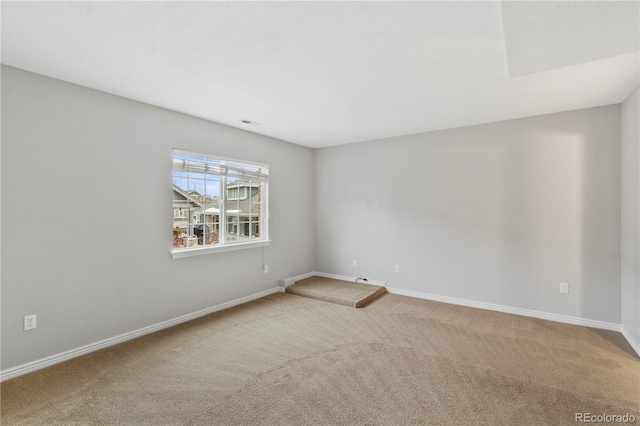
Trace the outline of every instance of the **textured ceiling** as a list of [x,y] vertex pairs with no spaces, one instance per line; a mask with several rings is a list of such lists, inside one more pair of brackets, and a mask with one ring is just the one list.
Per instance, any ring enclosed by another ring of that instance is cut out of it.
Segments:
[[556,2],[513,1],[501,3],[501,13],[509,76],[514,77],[597,60],[605,58],[639,51],[639,3],[634,1],[615,2],[589,1],[568,1]]
[[[573,6],[545,1],[537,5],[487,2],[179,2],[2,2],[2,63],[19,68],[310,147],[329,146],[622,102],[638,84],[638,2],[576,2]],[[261,126],[242,125],[243,118],[260,122]]]

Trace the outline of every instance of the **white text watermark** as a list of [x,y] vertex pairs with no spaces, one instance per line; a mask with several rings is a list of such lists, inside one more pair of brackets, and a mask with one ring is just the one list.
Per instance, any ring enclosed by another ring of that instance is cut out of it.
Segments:
[[623,423],[621,424],[635,423],[636,419],[634,415],[626,413],[627,414],[606,414],[608,413],[599,414],[585,412],[581,413],[574,413],[574,421],[577,423]]

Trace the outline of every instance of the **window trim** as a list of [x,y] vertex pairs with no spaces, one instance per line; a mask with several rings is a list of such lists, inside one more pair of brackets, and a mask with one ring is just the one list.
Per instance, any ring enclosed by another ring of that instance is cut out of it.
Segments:
[[230,243],[223,245],[206,246],[202,247],[183,248],[179,250],[172,250],[170,253],[173,259],[189,257],[209,254],[247,249],[268,246],[272,242],[269,240],[260,240],[256,241],[235,243]]
[[[268,231],[269,227],[269,181],[268,177],[269,165],[262,163],[204,154],[177,149],[171,150],[172,174],[173,181],[174,161],[174,154],[179,154],[216,160],[222,163],[226,162],[253,167],[263,168],[266,172],[262,174],[260,179],[262,187],[261,203],[261,219],[259,222],[260,230],[262,237],[258,239],[238,242],[228,242],[222,244],[203,246],[176,248],[171,245],[170,254],[174,259],[246,249],[269,246],[271,242]],[[226,231],[226,223],[222,222],[223,217],[226,219],[225,209],[221,206],[226,206],[227,202],[226,191],[222,190],[220,196],[221,211],[220,222],[220,229]],[[226,181],[226,177],[221,174],[217,174],[222,179],[221,182]]]

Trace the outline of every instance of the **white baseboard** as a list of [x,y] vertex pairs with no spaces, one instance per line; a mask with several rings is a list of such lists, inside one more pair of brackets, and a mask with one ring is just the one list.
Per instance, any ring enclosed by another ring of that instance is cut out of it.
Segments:
[[[635,352],[640,356],[640,343],[633,338],[620,324],[605,322],[570,316],[508,306],[432,294],[390,287],[386,287],[386,283],[382,281],[369,280],[368,284],[385,286],[389,293],[463,306],[488,310],[506,313],[558,322],[565,323],[593,328],[620,332],[628,342]],[[355,277],[332,274],[315,271],[288,279],[289,286],[297,281],[313,276],[317,276],[347,281],[355,281]]]
[[395,288],[388,288],[387,291],[391,293],[429,300],[470,307],[512,314],[570,324],[620,332],[620,325],[618,324],[586,319],[564,315],[507,306],[458,298],[437,295]]
[[639,342],[631,336],[631,334],[627,332],[623,326],[621,324],[620,329],[620,331],[630,345],[639,357],[640,357],[640,342]]
[[[140,329],[51,356],[4,370],[0,372],[0,382],[42,369],[83,355],[158,331],[222,310],[258,299],[279,292],[284,292],[284,287],[276,287],[271,289],[228,302]],[[387,291],[391,293],[464,306],[501,312],[565,323],[620,332],[629,343],[636,353],[640,356],[640,345],[621,325],[569,316],[488,303],[431,294],[395,288],[387,287]],[[318,276],[349,281],[354,281],[355,277],[344,276],[319,272],[312,272],[283,280],[287,284],[313,276]],[[368,284],[380,285],[385,286],[385,282],[381,281],[369,280]]]
[[[292,278],[293,282],[291,284],[295,283],[297,281],[314,276],[339,280],[351,282],[355,282],[358,277],[353,277],[341,275],[332,274],[321,272],[316,271],[308,273]],[[366,284],[381,286],[386,286],[386,283],[383,281],[373,280],[366,277],[368,281],[364,281],[360,280],[359,283]]]
[[[437,295],[390,287],[386,287],[386,282],[373,280],[368,280],[365,284],[385,286],[389,293],[463,306],[494,311],[541,319],[563,323],[619,332],[623,335],[630,345],[640,358],[640,343],[635,340],[620,324],[605,322],[570,316],[507,306],[458,298]],[[312,276],[316,276],[347,281],[355,281],[356,277],[352,277],[315,271],[295,277],[290,278],[287,285],[291,285],[298,281]]]
[[295,284],[296,281],[298,281],[315,276],[315,272],[310,272],[298,276],[286,278],[280,281],[284,284],[285,288],[291,285]]
[[10,368],[0,372],[0,382],[42,369],[92,352],[137,338],[149,334],[204,316],[214,312],[226,309],[242,304],[276,293],[285,291],[280,287],[276,287],[271,289],[228,302],[169,320],[110,338],[51,356]]

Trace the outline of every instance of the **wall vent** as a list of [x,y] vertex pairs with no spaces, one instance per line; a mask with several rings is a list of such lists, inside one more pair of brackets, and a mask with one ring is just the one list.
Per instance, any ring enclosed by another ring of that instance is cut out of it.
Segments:
[[262,124],[251,120],[245,119],[242,120],[240,122],[247,125],[258,126],[259,126]]

